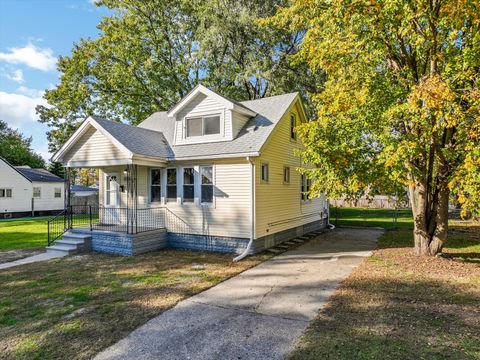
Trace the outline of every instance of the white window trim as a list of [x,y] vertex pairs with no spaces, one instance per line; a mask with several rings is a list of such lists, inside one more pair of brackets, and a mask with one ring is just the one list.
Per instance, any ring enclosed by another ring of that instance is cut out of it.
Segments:
[[[177,169],[177,175],[180,173],[181,177],[181,197],[180,195],[182,205],[191,206],[198,205],[198,177],[199,179],[198,172],[198,166],[190,165],[186,165],[179,167],[181,170],[179,173]],[[185,202],[184,199],[184,176],[183,176],[185,168],[193,168],[193,180],[194,178],[193,188],[194,192],[193,197],[193,202]]]
[[[179,167],[168,167],[164,169],[163,194],[164,194],[163,203],[164,204],[175,204],[180,203],[181,196],[183,191],[179,185],[180,174]],[[176,199],[175,201],[171,200],[168,200],[168,196],[167,189],[168,185],[167,180],[168,180],[167,176],[168,170],[172,170],[173,169],[177,170],[176,171]]]
[[[215,208],[216,206],[216,179],[215,168],[214,164],[210,164],[212,165],[203,165],[199,166],[198,173],[198,177],[199,179],[198,184],[199,190],[198,192],[199,196],[198,201],[201,207]],[[212,202],[210,203],[205,203],[201,201],[202,197],[201,169],[205,167],[211,167],[212,169]]]
[[[0,198],[4,198],[5,199],[9,198],[9,199],[13,198],[13,188],[0,188],[0,190],[4,190],[5,194],[5,196],[1,197]],[[10,190],[11,196],[7,196],[7,191]]]
[[[41,195],[42,191],[41,187],[36,186],[32,188],[32,197],[36,199],[41,199]],[[39,189],[39,196],[35,196],[35,189]]]
[[[163,203],[164,194],[163,183],[163,175],[162,173],[163,169],[161,168],[155,167],[151,167],[149,168],[148,169],[148,180],[147,184],[148,188],[147,194],[148,198],[148,204],[158,205]],[[159,184],[160,190],[160,200],[158,201],[152,201],[152,194],[151,190],[152,186],[152,170],[159,170],[160,172],[160,186]]]
[[[311,188],[311,184],[312,180],[308,178],[305,174],[300,174],[300,190],[304,187],[303,178],[305,178],[305,188],[307,188],[306,184],[310,181],[310,185],[309,188]],[[301,190],[301,195],[300,200],[302,204],[306,204],[311,202],[313,200],[309,197],[308,193],[304,195],[306,195],[306,199],[303,199],[303,193]]]
[[[261,162],[260,167],[260,179],[262,183],[269,183],[270,181],[270,170],[269,163],[267,162]],[[267,167],[267,178],[265,181],[263,178],[263,166],[266,165]]]
[[[295,113],[291,113],[290,116],[290,127],[289,125],[290,132],[289,137],[291,142],[297,142],[298,135],[297,135],[296,131],[295,131],[298,125],[297,121],[297,117]],[[294,129],[292,129],[292,116],[295,124]],[[291,135],[293,131],[294,137],[293,139]]]
[[[225,141],[226,137],[225,131],[226,124],[225,124],[227,117],[226,113],[226,109],[216,109],[212,112],[206,111],[193,111],[178,119],[178,121],[181,121],[181,138],[177,133],[177,126],[175,126],[175,145],[179,139],[178,144],[203,143]],[[220,134],[215,134],[199,136],[187,137],[187,128],[186,119],[190,118],[201,117],[208,117],[211,116],[220,116]]]
[[[62,188],[55,187],[54,190],[54,198],[59,199],[57,198],[62,198]],[[59,189],[60,191],[60,196],[56,196],[57,190]]]

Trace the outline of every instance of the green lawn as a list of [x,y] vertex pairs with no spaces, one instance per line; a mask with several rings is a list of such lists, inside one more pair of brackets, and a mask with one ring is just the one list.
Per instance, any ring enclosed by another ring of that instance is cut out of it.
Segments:
[[342,284],[302,337],[294,351],[289,355],[289,359],[307,360],[316,359],[480,359],[480,315],[480,225],[470,224],[470,229],[453,223],[444,251],[444,255],[440,257],[418,257],[413,254],[412,230],[408,229],[388,230],[379,240],[377,250],[358,267]]
[[399,210],[379,209],[357,208],[331,208],[330,213],[330,222],[335,225],[381,227],[389,229],[394,228],[413,228],[413,219],[411,210]]
[[4,220],[0,221],[0,251],[45,247],[47,244],[47,217],[40,218],[11,220]]

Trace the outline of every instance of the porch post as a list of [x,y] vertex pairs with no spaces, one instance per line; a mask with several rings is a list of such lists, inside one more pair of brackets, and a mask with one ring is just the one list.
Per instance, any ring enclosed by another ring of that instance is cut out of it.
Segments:
[[127,203],[127,233],[137,233],[137,165],[132,165],[128,164],[127,167]]
[[65,181],[64,182],[64,207],[66,216],[67,224],[67,228],[70,229],[71,227],[71,216],[70,212],[71,208],[70,209],[71,199],[71,171],[70,167],[65,167],[64,176]]

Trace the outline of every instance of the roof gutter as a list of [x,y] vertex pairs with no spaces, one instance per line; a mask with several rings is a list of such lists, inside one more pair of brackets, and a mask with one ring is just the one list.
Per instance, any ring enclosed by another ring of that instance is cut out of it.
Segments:
[[251,225],[251,230],[250,239],[245,250],[238,256],[233,259],[234,262],[238,262],[244,258],[249,254],[252,245],[255,238],[255,221],[256,217],[255,194],[255,164],[250,157],[247,157],[247,161],[251,164],[251,179],[250,183],[251,197],[250,195],[251,203],[251,209],[250,213],[251,219],[250,223]]

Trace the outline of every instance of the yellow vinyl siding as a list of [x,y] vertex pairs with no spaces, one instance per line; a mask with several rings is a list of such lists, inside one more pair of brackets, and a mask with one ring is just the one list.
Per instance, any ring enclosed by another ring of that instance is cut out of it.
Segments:
[[[282,118],[262,150],[261,155],[256,161],[256,238],[312,222],[321,219],[319,214],[323,209],[325,201],[324,197],[313,199],[307,202],[302,202],[300,197],[301,183],[301,176],[298,170],[302,165],[299,157],[295,155],[295,149],[303,149],[300,140],[293,141],[290,137],[290,114],[295,113],[297,124],[301,121],[306,121],[301,114],[299,101],[298,100]],[[269,182],[261,181],[261,163],[267,163],[269,167]],[[284,166],[290,167],[290,183],[284,183],[283,178]],[[319,215],[309,216],[313,213]]]
[[72,161],[116,160],[120,158],[124,158],[127,156],[119,149],[105,136],[99,131],[93,127],[90,127],[72,147],[63,158],[63,162]]

